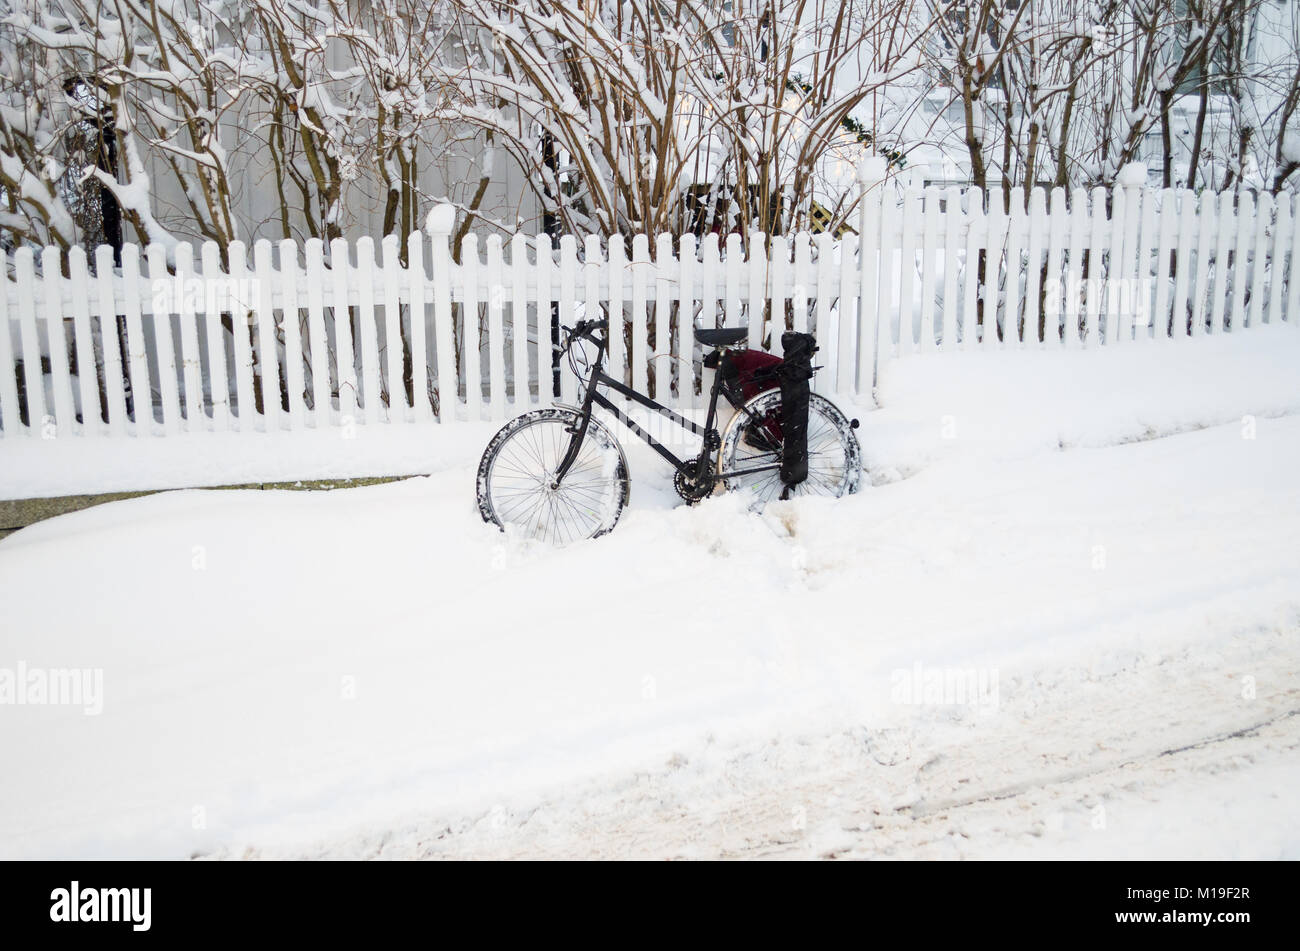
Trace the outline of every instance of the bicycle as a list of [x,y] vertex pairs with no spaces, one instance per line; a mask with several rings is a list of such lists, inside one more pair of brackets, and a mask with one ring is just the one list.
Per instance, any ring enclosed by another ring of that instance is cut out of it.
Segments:
[[[615,435],[592,413],[597,405],[611,414],[675,468],[674,487],[689,505],[710,496],[720,484],[727,491],[749,491],[758,507],[777,497],[816,495],[840,497],[857,491],[861,476],[861,451],[854,431],[859,425],[819,394],[810,394],[808,412],[808,477],[792,487],[782,483],[781,388],[769,388],[746,399],[740,385],[721,370],[727,350],[744,348],[747,328],[694,329],[695,340],[712,351],[708,359],[720,366],[710,391],[706,419],[702,426],[603,372],[609,320],[580,320],[573,329],[566,327],[561,359],[568,355],[571,369],[584,382],[580,406],[562,404],[521,414],[501,429],[487,446],[477,472],[477,500],[483,520],[503,529],[511,525],[528,536],[559,544],[605,535],[615,527],[631,495],[627,458]],[[602,390],[612,390],[664,417],[702,440],[699,456],[681,460],[617,406]],[[722,433],[715,426],[720,395],[736,410]],[[579,341],[595,343],[598,355],[585,369],[581,364]]]

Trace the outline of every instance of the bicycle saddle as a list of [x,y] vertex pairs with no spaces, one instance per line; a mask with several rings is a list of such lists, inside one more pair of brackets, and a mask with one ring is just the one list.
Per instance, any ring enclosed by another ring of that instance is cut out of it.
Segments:
[[732,346],[744,342],[748,335],[748,328],[742,327],[707,329],[696,328],[694,332],[695,338],[701,345],[708,347],[721,347]]

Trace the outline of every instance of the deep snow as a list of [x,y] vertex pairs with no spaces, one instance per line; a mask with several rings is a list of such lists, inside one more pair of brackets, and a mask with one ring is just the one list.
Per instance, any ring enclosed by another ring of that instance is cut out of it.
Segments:
[[[634,482],[631,506],[612,536],[554,551],[506,538],[480,523],[473,501],[473,467],[494,426],[468,426],[438,446],[434,475],[397,484],[326,493],[178,492],[104,506],[36,525],[0,542],[0,666],[103,668],[103,714],[56,706],[0,706],[0,856],[380,854],[751,854],[734,842],[760,842],[755,854],[1300,854],[1295,798],[1300,618],[1300,416],[1300,334],[1281,326],[1203,340],[1075,354],[962,354],[903,360],[887,369],[879,410],[855,409],[874,485],[846,501],[796,500],[755,516],[729,496],[676,508],[664,466],[627,440]],[[899,685],[919,672],[970,672],[990,685],[973,704],[903,703]],[[527,817],[550,818],[542,837]]]

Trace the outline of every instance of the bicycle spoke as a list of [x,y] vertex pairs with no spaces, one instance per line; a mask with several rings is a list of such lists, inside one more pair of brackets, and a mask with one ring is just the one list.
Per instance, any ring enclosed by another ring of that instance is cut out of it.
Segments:
[[[788,492],[789,496],[840,496],[852,490],[857,463],[857,447],[846,420],[828,417],[815,396],[810,406],[807,436],[807,477]],[[772,392],[758,396],[747,405],[744,417],[727,437],[722,461],[724,470],[733,471],[781,464],[782,460],[780,445],[780,393]],[[777,469],[727,479],[727,487],[743,489],[751,494],[756,508],[787,493]],[[778,446],[774,449],[760,448],[774,443]]]
[[486,474],[486,506],[493,519],[503,526],[515,526],[524,536],[548,543],[564,544],[607,531],[620,512],[626,493],[626,475],[623,469],[610,470],[606,453],[619,451],[607,433],[597,427],[590,428],[563,479],[555,486],[556,471],[571,447],[573,415],[544,410],[518,418],[518,428],[498,446]]

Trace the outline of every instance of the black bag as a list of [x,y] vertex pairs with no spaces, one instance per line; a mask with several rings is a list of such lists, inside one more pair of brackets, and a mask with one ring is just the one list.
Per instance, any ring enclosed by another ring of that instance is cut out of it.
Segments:
[[[759,350],[742,350],[722,354],[720,365],[716,365],[724,384],[723,392],[737,409],[746,401],[761,393],[779,386],[779,369],[782,359]],[[707,356],[704,365],[711,366]]]
[[807,441],[810,395],[810,380],[813,375],[812,356],[817,349],[813,335],[795,332],[787,332],[782,335],[784,359],[777,371],[780,378],[781,400],[781,429],[783,437],[783,448],[780,475],[783,483],[789,487],[803,482],[808,476],[808,454]]

